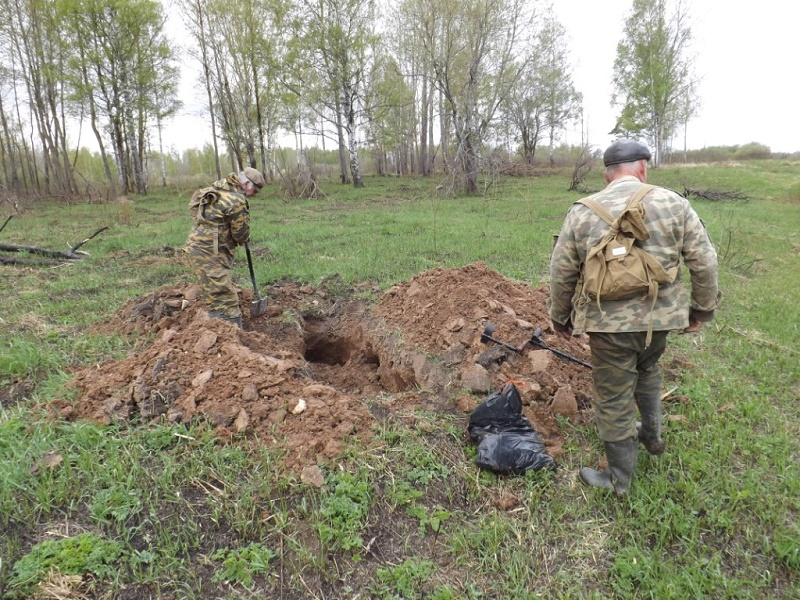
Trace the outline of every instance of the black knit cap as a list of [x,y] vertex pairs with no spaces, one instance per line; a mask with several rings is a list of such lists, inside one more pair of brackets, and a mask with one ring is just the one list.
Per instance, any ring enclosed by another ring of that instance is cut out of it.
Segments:
[[622,163],[635,162],[639,160],[650,160],[651,154],[649,150],[645,145],[630,139],[617,139],[606,150],[603,155],[604,165],[608,166]]

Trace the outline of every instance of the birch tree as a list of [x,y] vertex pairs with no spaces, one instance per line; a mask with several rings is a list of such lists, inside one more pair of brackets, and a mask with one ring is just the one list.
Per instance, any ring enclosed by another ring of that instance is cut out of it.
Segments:
[[566,30],[551,14],[545,21],[544,26],[537,37],[537,44],[541,51],[541,57],[538,63],[541,84],[544,98],[550,166],[554,166],[554,152],[555,142],[566,126],[580,115],[582,96],[575,88],[572,81],[571,71],[566,44]]
[[[20,88],[14,90],[15,102],[24,99],[30,119],[29,125],[36,137],[39,149],[37,161],[26,160],[32,185],[48,193],[71,194],[76,188],[69,160],[67,138],[67,124],[63,78],[65,44],[57,14],[54,0],[34,0],[30,1],[2,0],[0,6],[0,55],[5,63],[14,71],[13,80]],[[19,118],[18,125],[24,125]]]
[[61,0],[59,6],[60,22],[71,42],[69,73],[73,101],[90,116],[90,124],[98,144],[113,196],[115,192],[108,146],[113,156],[123,193],[130,191],[143,195],[147,193],[147,174],[145,169],[149,131],[160,111],[172,104],[176,90],[177,70],[169,68],[175,57],[164,33],[164,21],[159,3],[149,0]]
[[546,105],[543,86],[541,84],[539,75],[535,69],[525,69],[522,76],[510,92],[504,105],[504,115],[514,137],[519,144],[519,152],[527,165],[533,166],[537,148],[544,136],[546,129]]
[[566,46],[566,32],[562,25],[550,14],[545,19],[541,28],[535,33],[534,44],[535,52],[530,61],[521,69],[521,76],[512,89],[503,107],[506,124],[510,125],[519,146],[519,151],[528,166],[534,165],[536,152],[541,142],[548,141],[551,166],[553,162],[554,143],[569,123],[578,117],[582,98],[573,85]]
[[298,41],[296,46],[300,71],[297,75],[301,88],[295,90],[319,116],[331,121],[336,128],[340,157],[340,175],[343,184],[348,182],[345,160],[347,154],[352,182],[355,187],[363,187],[363,182],[358,153],[358,130],[362,116],[366,77],[369,71],[370,52],[375,36],[374,26],[376,18],[374,0],[299,0],[296,5],[295,23]]
[[202,79],[208,103],[215,153],[219,156],[218,139],[225,142],[232,169],[250,166],[258,168],[270,179],[274,162],[271,157],[279,123],[287,119],[281,99],[281,69],[286,52],[285,15],[288,7],[280,0],[245,0],[232,4],[222,0],[181,0],[186,24],[195,42],[191,52],[202,66]]
[[176,66],[170,62],[164,61],[158,65],[156,69],[157,79],[153,87],[154,113],[158,151],[160,162],[161,183],[163,188],[167,186],[166,159],[163,144],[163,136],[164,122],[176,114],[184,104],[177,98],[177,86],[180,74]]
[[207,36],[210,29],[207,0],[179,0],[179,5],[182,9],[181,13],[189,33],[194,42],[188,49],[189,54],[195,58],[200,64],[202,71],[201,81],[205,92],[210,123],[212,142],[214,153],[216,175],[218,179],[222,177],[219,155],[217,128],[217,117],[214,106],[214,95],[212,77],[212,58]]
[[684,103],[693,97],[691,91],[695,83],[692,69],[693,59],[690,53],[691,32],[688,13],[681,0],[675,0],[671,6],[668,0],[633,0],[632,10],[625,22],[622,39],[618,45],[614,67],[612,103],[621,110],[613,133],[632,137],[645,136],[653,148],[653,165],[657,167],[665,154],[667,145],[683,115],[692,112]]
[[397,174],[409,174],[411,166],[409,162],[414,146],[414,92],[403,77],[396,60],[387,54],[382,54],[374,62],[366,93],[365,114],[367,122],[367,141],[375,148],[376,170],[379,176],[385,174],[389,161]]
[[403,166],[409,161],[409,167],[422,176],[431,176],[436,151],[434,140],[434,127],[436,111],[436,92],[433,73],[429,59],[430,53],[420,52],[418,39],[414,28],[409,28],[407,24],[424,13],[424,7],[418,7],[413,0],[404,0],[388,16],[386,26],[387,33],[384,37],[386,44],[386,50],[396,62],[397,73],[404,79],[404,86],[410,94],[410,105],[401,108],[405,114],[402,119],[405,124],[396,135],[406,139],[407,150],[414,153],[403,162]]
[[534,29],[534,15],[529,2],[518,0],[408,0],[406,7],[409,23],[420,46],[420,51],[431,65],[436,86],[443,98],[443,109],[449,114],[441,122],[450,124],[455,145],[450,170],[453,192],[476,193],[482,146],[486,140],[499,107],[512,90],[531,58],[532,47],[530,36]]

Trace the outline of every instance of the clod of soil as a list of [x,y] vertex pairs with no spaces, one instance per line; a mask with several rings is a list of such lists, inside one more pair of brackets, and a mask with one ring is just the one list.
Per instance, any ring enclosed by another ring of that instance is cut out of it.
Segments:
[[[213,424],[220,437],[251,433],[285,451],[286,466],[298,472],[309,465],[325,463],[339,456],[345,441],[356,437],[366,442],[376,421],[401,406],[444,410],[464,415],[465,429],[469,412],[490,393],[512,378],[522,394],[525,414],[541,436],[549,454],[557,458],[563,451],[564,435],[555,419],[557,413],[577,423],[591,420],[591,370],[531,345],[521,354],[491,343],[481,343],[481,334],[489,321],[496,326],[492,337],[516,346],[530,338],[536,328],[547,330],[547,290],[509,280],[480,262],[462,267],[430,270],[387,290],[375,306],[329,294],[326,289],[284,282],[267,288],[268,313],[252,319],[248,312],[252,294],[243,289],[240,294],[245,330],[206,316],[193,285],[165,288],[125,304],[101,327],[128,334],[143,334],[140,348],[126,359],[80,370],[70,384],[80,393],[75,403],[60,402],[56,408],[67,418],[102,421],[167,419],[176,423],[204,419]],[[588,347],[577,340],[566,340],[544,333],[541,337],[552,347],[588,362]]]

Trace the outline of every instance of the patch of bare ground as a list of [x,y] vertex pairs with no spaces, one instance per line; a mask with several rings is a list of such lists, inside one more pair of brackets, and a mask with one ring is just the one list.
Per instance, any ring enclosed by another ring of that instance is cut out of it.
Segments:
[[385,291],[374,305],[332,294],[324,288],[286,282],[267,287],[268,313],[254,318],[248,313],[252,295],[247,289],[240,292],[245,329],[207,317],[193,285],[163,288],[125,304],[101,328],[127,334],[143,334],[138,349],[125,359],[80,369],[70,384],[78,391],[77,400],[57,402],[56,409],[66,418],[109,422],[129,420],[187,422],[198,418],[209,421],[223,441],[247,433],[284,451],[286,467],[298,472],[307,465],[328,463],[341,455],[345,443],[357,438],[367,444],[375,423],[398,409],[422,408],[464,415],[465,428],[469,412],[488,394],[512,378],[523,396],[524,411],[555,460],[563,453],[565,437],[555,415],[580,423],[591,421],[591,370],[532,345],[519,354],[499,345],[480,342],[487,323],[495,324],[494,337],[518,346],[540,328],[549,346],[588,362],[588,347],[579,340],[564,340],[548,333],[547,290],[507,279],[481,262],[460,267],[426,271]]
[[8,382],[4,385],[0,387],[0,408],[9,408],[22,400],[29,399],[35,388],[36,382],[31,378],[20,378]]

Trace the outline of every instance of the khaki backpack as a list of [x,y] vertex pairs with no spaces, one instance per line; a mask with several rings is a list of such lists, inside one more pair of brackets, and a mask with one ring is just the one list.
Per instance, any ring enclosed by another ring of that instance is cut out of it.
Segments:
[[646,344],[650,343],[652,335],[652,312],[657,298],[659,285],[672,283],[677,276],[678,266],[666,271],[658,259],[635,243],[649,239],[650,235],[644,223],[645,211],[641,201],[655,186],[643,185],[628,201],[621,214],[615,219],[596,201],[591,197],[578,201],[592,210],[610,226],[610,230],[599,243],[590,249],[582,268],[582,288],[578,291],[596,302],[599,309],[601,300],[617,300],[629,298],[644,293],[652,300],[650,324]]
[[197,190],[192,195],[188,204],[188,209],[196,224],[205,220],[204,215],[204,211],[205,207],[214,203],[219,199],[219,194],[213,186]]

